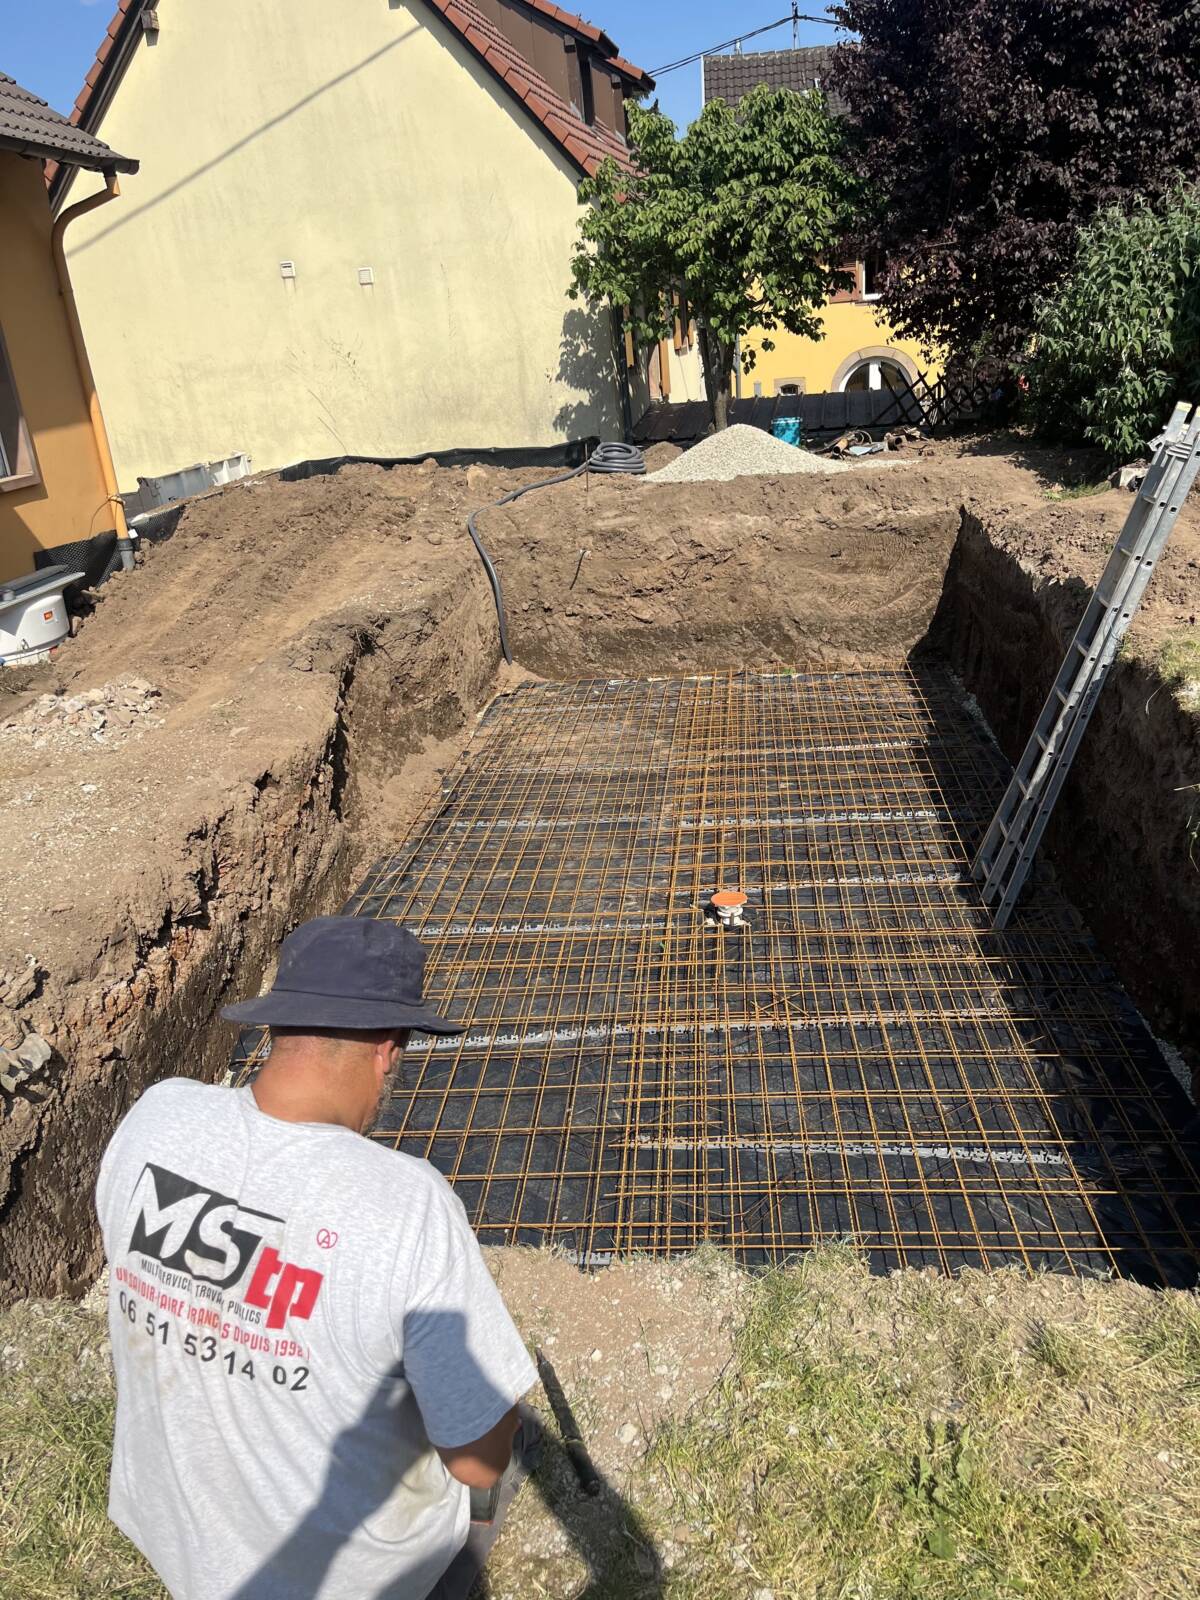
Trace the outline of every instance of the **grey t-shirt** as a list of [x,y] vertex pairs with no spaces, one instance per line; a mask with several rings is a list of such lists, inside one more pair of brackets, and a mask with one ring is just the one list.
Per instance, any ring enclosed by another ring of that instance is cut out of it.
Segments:
[[261,1113],[249,1089],[231,1090],[175,1078],[149,1089],[120,1125],[102,1161],[96,1199],[111,1273],[109,1313],[118,1396],[109,1514],[154,1566],[177,1600],[423,1600],[466,1538],[469,1499],[431,1446],[461,1446],[485,1434],[536,1380],[531,1361],[490,1277],[460,1202],[433,1167],[330,1124],[289,1124]]

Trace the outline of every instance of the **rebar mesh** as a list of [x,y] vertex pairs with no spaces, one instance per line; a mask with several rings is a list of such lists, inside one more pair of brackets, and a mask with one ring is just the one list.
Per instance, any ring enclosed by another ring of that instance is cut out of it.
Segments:
[[[556,1244],[589,1264],[615,1253],[680,1251],[710,1240],[749,1264],[779,1260],[820,1240],[847,1237],[870,1252],[876,1268],[1015,1264],[1076,1273],[1119,1272],[1158,1283],[1194,1283],[1200,1234],[1200,1166],[1184,1096],[1075,915],[1044,881],[1006,933],[995,933],[968,872],[972,851],[1008,776],[1004,761],[947,678],[928,671],[841,675],[769,674],[535,685],[493,704],[462,764],[403,852],[377,864],[345,909],[404,922],[430,947],[429,988],[470,1029],[465,1038],[418,1043],[371,1136],[433,1163],[452,1181],[484,1243]],[[717,888],[740,888],[750,897],[744,929],[720,929],[704,908]],[[235,1064],[251,1073],[266,1044],[246,1034]]]

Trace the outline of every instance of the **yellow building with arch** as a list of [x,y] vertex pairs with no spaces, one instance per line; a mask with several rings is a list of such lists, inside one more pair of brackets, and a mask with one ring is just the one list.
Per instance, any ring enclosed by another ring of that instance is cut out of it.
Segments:
[[[751,334],[745,342],[755,353],[755,365],[749,373],[735,374],[735,392],[741,397],[891,388],[922,375],[932,381],[941,374],[939,365],[926,359],[916,342],[902,339],[880,314],[874,263],[858,261],[844,264],[842,269],[853,277],[853,287],[833,297],[822,310],[823,338],[813,340],[779,330],[768,336],[775,348],[763,350],[760,335]],[[852,110],[829,86],[833,47],[818,47],[705,56],[702,62],[702,102],[720,98],[733,107],[753,88],[761,84],[802,93],[821,90],[834,116],[849,116]]]

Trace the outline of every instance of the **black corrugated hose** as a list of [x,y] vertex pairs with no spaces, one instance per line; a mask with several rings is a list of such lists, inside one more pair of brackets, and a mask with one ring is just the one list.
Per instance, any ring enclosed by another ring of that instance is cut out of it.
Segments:
[[[643,452],[636,446],[620,442],[604,442],[577,468],[520,488],[481,510],[498,508],[511,503],[535,490],[567,481],[585,473],[606,474],[644,474],[646,469]],[[480,537],[476,522],[479,511],[470,514],[467,520],[468,530],[487,574],[494,596],[497,614],[501,647],[506,662],[511,663],[513,659],[508,641],[507,620],[500,582],[495,566]]]

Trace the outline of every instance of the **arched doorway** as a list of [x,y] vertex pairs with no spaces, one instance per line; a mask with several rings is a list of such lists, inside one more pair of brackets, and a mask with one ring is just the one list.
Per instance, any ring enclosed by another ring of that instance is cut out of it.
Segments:
[[901,352],[887,347],[868,347],[855,352],[844,360],[836,372],[832,386],[833,392],[889,391],[893,393],[903,393],[917,377],[916,368],[908,357]]

